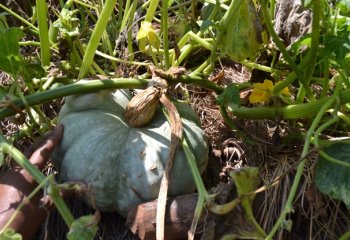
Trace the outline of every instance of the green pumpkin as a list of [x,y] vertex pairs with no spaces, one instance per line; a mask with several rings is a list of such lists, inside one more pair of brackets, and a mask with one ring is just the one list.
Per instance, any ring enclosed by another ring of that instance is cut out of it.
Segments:
[[[157,113],[150,124],[142,128],[130,128],[124,118],[125,108],[131,97],[130,91],[124,90],[117,90],[116,92],[102,91],[97,93],[93,93],[68,97],[60,112],[58,122],[65,126],[64,136],[52,157],[55,166],[59,169],[61,182],[72,181],[82,181],[88,184],[91,189],[84,197],[91,206],[102,211],[116,211],[125,217],[127,212],[140,203],[156,199],[158,195],[161,179],[167,163],[170,142],[171,128],[161,108],[157,108]],[[184,129],[184,134],[195,156],[199,170],[203,172],[206,166],[208,158],[208,147],[204,132],[199,126],[199,118],[190,106],[176,103],[177,107],[182,118]],[[181,148],[177,151],[172,170],[169,189],[169,197],[192,193],[196,188],[183,150]]]

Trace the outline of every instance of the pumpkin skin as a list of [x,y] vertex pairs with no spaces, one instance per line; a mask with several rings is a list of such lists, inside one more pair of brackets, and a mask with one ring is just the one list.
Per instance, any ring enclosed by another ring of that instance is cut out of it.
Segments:
[[[157,109],[156,115],[150,124],[142,128],[130,128],[124,118],[125,108],[132,95],[126,90],[118,90],[113,93],[106,91],[68,97],[60,112],[58,122],[65,126],[64,135],[52,158],[55,165],[60,171],[60,181],[82,181],[90,185],[90,190],[84,195],[85,200],[93,207],[102,211],[116,211],[124,216],[134,207],[143,202],[156,199],[158,195],[161,180],[167,161],[170,143],[171,128],[161,108]],[[196,158],[198,168],[202,174],[207,164],[208,156],[208,147],[204,132],[199,126],[199,118],[190,106],[176,103],[183,122],[184,134]],[[169,197],[192,193],[195,189],[195,184],[184,153],[181,147],[177,152],[175,157],[170,180],[169,191]]]

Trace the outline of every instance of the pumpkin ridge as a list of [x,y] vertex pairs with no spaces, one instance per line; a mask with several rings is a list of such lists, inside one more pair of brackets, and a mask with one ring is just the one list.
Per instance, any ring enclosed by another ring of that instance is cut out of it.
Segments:
[[[99,101],[106,100],[106,106],[99,102],[100,106],[89,109],[78,109],[65,104],[62,108],[60,121],[65,127],[65,132],[62,140],[52,156],[53,161],[60,172],[62,181],[70,181],[74,176],[81,179],[73,179],[85,182],[92,187],[90,195],[85,196],[86,203],[102,211],[117,211],[124,217],[131,208],[145,201],[157,199],[160,184],[166,164],[170,143],[171,129],[163,110],[158,106],[154,119],[146,127],[132,128],[126,123],[123,112],[128,100],[129,92],[125,90],[103,95],[103,99],[97,94]],[[200,172],[204,171],[208,157],[208,146],[204,132],[196,122],[196,113],[187,105],[182,110],[189,113],[182,120],[184,127],[184,133],[195,156]],[[170,178],[169,197],[192,193],[195,189],[193,178],[187,165],[186,156],[180,147],[175,156],[173,168]],[[85,96],[76,96],[70,100],[79,101]],[[111,111],[111,106],[115,106],[115,110]]]

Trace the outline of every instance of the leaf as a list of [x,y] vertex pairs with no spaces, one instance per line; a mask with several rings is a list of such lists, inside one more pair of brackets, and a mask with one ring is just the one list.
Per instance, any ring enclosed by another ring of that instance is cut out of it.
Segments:
[[344,36],[326,36],[325,39],[325,46],[320,52],[321,57],[325,58],[328,57],[334,59],[334,61],[340,65],[349,75],[350,73],[350,68],[347,62],[346,61],[346,57],[350,52],[350,36],[347,30],[343,35]]
[[[320,156],[319,156],[317,164],[316,171],[315,182],[318,189],[325,194],[332,198],[336,199],[341,200],[345,203],[348,208],[350,208],[350,168],[338,165],[327,160]],[[350,144],[340,143],[336,143],[325,149],[325,153],[329,155],[334,158],[344,162],[350,163]]]
[[248,58],[254,61],[263,42],[263,36],[262,38],[263,31],[262,24],[256,9],[254,2],[251,0],[235,0],[231,9],[228,13],[223,19],[221,25],[221,37],[218,42],[220,50],[224,54],[228,55],[232,60],[239,61],[243,60]]
[[93,240],[97,232],[98,228],[98,223],[100,219],[100,215],[98,211],[96,211],[94,215],[91,215],[83,216],[75,220],[71,226],[71,227],[67,235],[67,239],[70,240]]
[[305,34],[305,35],[301,37],[296,41],[292,43],[290,48],[293,53],[294,51],[295,55],[296,55],[300,54],[303,49],[310,48],[311,44],[311,34]]
[[146,47],[142,45],[146,45],[141,41],[144,41],[144,39],[147,39],[150,45],[155,48],[158,49],[159,49],[160,45],[160,40],[158,35],[154,29],[151,22],[143,21],[142,23],[141,21],[141,26],[139,31],[137,34],[136,39],[141,42],[143,43],[141,44],[140,42],[140,49],[144,49]]
[[340,13],[341,15],[348,16],[349,18],[350,14],[350,0],[338,0],[336,5],[337,7],[338,9],[339,7]]
[[158,35],[154,29],[151,23],[152,22],[144,21],[142,23],[141,21],[141,26],[139,31],[137,34],[136,38],[139,42],[139,47],[141,51],[144,51],[145,49],[145,39],[147,39],[150,45],[155,48],[158,49],[159,49],[160,45],[160,39]]
[[12,229],[6,229],[5,231],[0,234],[0,239],[3,240],[21,240],[23,239],[21,235],[22,234],[17,233]]
[[148,38],[149,42],[151,46],[157,49],[161,48],[160,47],[160,39],[158,35],[155,31],[151,31],[150,33],[149,31]]
[[146,38],[147,38],[149,32],[154,30],[153,29],[151,23],[147,21],[143,21],[142,23],[141,21],[141,26],[138,33],[137,34],[136,39],[139,40]]
[[[239,197],[243,197],[247,194],[249,194],[255,191],[259,185],[260,183],[259,173],[258,168],[254,167],[244,167],[236,171],[231,171],[230,175],[234,181],[237,191]],[[256,194],[253,194],[248,198],[252,201],[254,199],[255,195]]]
[[79,10],[70,11],[68,10],[63,10],[61,14],[59,15],[59,19],[54,22],[53,26],[59,29],[60,32],[65,39],[65,35],[67,35],[70,37],[80,36],[79,35],[79,27],[80,19],[74,16],[77,15],[79,12]]
[[231,104],[238,106],[240,105],[240,97],[238,88],[233,84],[231,84],[227,87],[226,87],[224,91],[218,96],[217,101],[219,105],[224,106]]
[[26,82],[33,82],[31,81],[35,78],[39,79],[45,76],[45,71],[40,64],[24,64],[21,70],[21,74]]
[[18,43],[23,34],[23,32],[18,28],[10,28],[5,30],[1,29],[0,30],[0,70],[12,75],[17,75],[21,67],[22,62],[23,60],[22,56],[19,51],[19,43]]
[[263,238],[267,235],[260,226],[255,219],[252,208],[252,204],[256,194],[251,194],[256,190],[260,183],[259,169],[255,167],[244,167],[238,170],[230,172],[230,176],[234,181],[237,191],[238,196],[242,198],[242,205],[245,211],[245,216],[246,220],[253,225],[255,229],[252,229],[252,232],[248,234],[259,237]]

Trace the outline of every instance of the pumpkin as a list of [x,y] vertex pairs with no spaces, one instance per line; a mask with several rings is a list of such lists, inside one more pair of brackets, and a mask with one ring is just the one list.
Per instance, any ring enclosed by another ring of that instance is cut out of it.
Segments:
[[[58,122],[64,125],[65,129],[63,138],[53,154],[52,159],[55,165],[60,170],[60,182],[73,181],[82,181],[90,185],[90,190],[84,194],[84,198],[90,206],[102,211],[117,211],[123,216],[127,215],[128,211],[143,202],[156,199],[158,195],[161,179],[166,166],[170,143],[171,128],[163,111],[159,106],[151,123],[142,128],[133,128],[128,125],[124,117],[125,109],[131,97],[131,93],[126,90],[118,90],[114,92],[104,91],[67,97],[58,117]],[[184,135],[196,159],[198,168],[202,174],[206,166],[208,158],[208,147],[203,130],[199,126],[199,118],[189,105],[182,103],[175,103],[182,119],[184,130]],[[170,197],[192,193],[195,189],[195,184],[184,153],[181,147],[176,153],[170,179],[169,192]]]

